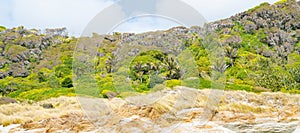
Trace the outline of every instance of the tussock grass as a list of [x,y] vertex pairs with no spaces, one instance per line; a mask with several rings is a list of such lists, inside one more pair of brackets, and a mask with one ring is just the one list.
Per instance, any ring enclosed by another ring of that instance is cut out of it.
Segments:
[[[44,101],[38,102],[31,104],[22,103],[20,104],[16,103],[12,104],[2,105],[0,107],[0,125],[2,125],[6,126],[12,124],[24,124],[25,122],[34,121],[38,121],[43,120],[49,118],[57,117],[74,112],[81,112],[81,110],[76,98],[77,97],[69,97],[61,96],[63,97],[56,98],[52,98]],[[53,109],[45,109],[40,106],[41,105],[45,103],[51,103],[56,107]]]
[[269,113],[274,111],[274,109],[270,107],[267,107],[253,106],[241,103],[229,103],[231,104],[221,106],[217,109],[220,111],[220,110],[223,111],[228,111],[242,113]]
[[[247,119],[255,120],[255,116],[266,117],[277,117],[272,115],[275,111],[280,117],[280,121],[288,121],[296,115],[298,116],[300,105],[300,95],[292,94],[264,92],[259,94],[246,92],[247,91],[232,91],[212,90],[208,89],[200,90],[184,87],[176,87],[172,90],[168,89],[138,96],[128,97],[125,99],[115,98],[111,99],[85,98],[80,100],[93,106],[85,106],[88,108],[96,109],[94,113],[97,115],[105,114],[111,111],[113,111],[119,116],[126,118],[136,115],[143,117],[147,117],[151,119],[157,119],[166,114],[175,115],[179,112],[188,112],[192,109],[197,109],[189,113],[197,115],[200,115],[204,112],[196,111],[206,108],[211,109],[212,113],[217,113],[218,118],[227,117],[227,112],[233,114],[232,118],[228,116],[228,120],[233,121],[241,119],[249,120]],[[0,106],[0,125],[21,124],[31,121],[35,122],[51,118],[56,118],[70,114],[83,114],[79,103],[78,102],[76,97],[69,97],[63,96],[58,98],[54,98],[30,104],[24,103],[9,104]],[[54,109],[45,109],[41,107],[42,104],[46,104],[50,103],[54,105]],[[99,104],[99,106],[95,107],[90,102],[100,103],[98,102],[104,102]],[[187,113],[187,117],[192,119],[197,117],[191,116]],[[235,117],[235,113],[243,115]]]

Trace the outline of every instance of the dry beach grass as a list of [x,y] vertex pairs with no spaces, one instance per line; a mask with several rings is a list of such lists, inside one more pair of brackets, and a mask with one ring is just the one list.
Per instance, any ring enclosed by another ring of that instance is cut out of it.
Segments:
[[[154,132],[163,132],[171,129],[180,132],[184,132],[183,127],[173,127],[179,124],[187,126],[191,126],[191,129],[198,131],[214,129],[224,131],[225,129],[220,128],[216,125],[227,127],[232,130],[245,131],[251,131],[241,126],[246,123],[251,125],[258,130],[261,127],[255,127],[256,124],[269,123],[276,123],[272,126],[286,124],[281,128],[296,128],[299,122],[300,102],[300,95],[295,95],[280,93],[275,93],[267,92],[258,94],[241,91],[214,91],[207,89],[203,90],[199,90],[183,87],[175,87],[175,90],[166,90],[146,95],[131,97],[124,99],[117,98],[109,99],[99,99],[79,97],[65,97],[53,98],[32,104],[18,103],[1,105],[0,112],[0,125],[21,124],[21,126],[10,131],[32,131],[36,129],[49,132],[60,131],[68,131],[72,132],[87,131],[92,131],[103,132],[112,130],[119,132],[126,129],[129,132],[136,129],[143,131]],[[54,109],[46,109],[40,106],[46,103],[50,103],[54,105]],[[198,122],[205,119],[211,121],[201,126],[199,125],[195,126],[195,122]],[[215,100],[212,94],[219,94],[219,100]],[[232,127],[231,123],[239,123],[239,126]],[[84,113],[88,113],[88,117],[93,119],[86,118]],[[269,131],[273,131],[271,126]],[[291,131],[283,129],[281,131]],[[81,110],[82,106],[85,110]]]

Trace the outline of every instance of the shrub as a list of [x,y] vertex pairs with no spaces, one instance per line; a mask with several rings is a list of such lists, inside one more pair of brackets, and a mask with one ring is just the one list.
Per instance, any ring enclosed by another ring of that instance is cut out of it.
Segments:
[[74,90],[73,89],[65,88],[57,88],[53,89],[49,88],[43,88],[39,89],[35,89],[27,91],[17,91],[12,93],[7,96],[14,98],[15,98],[22,101],[25,100],[29,100],[38,101],[48,99],[52,97],[58,97],[63,95],[66,96],[75,96]]
[[35,58],[34,57],[30,57],[29,60],[29,62],[33,63],[36,62]]
[[71,78],[69,77],[68,77],[64,79],[61,84],[63,86],[61,87],[65,87],[69,88],[73,87],[73,82]]
[[48,83],[49,87],[54,88],[58,88],[60,86],[60,82],[59,82],[58,78],[55,77],[57,76],[51,75],[48,79]]
[[41,71],[37,73],[39,74],[37,75],[40,83],[43,82],[47,81],[47,78],[45,74],[43,74],[45,73]]
[[98,81],[99,91],[102,92],[104,90],[116,91],[116,89],[113,83],[113,78],[111,76],[107,76],[103,78],[102,78]]
[[134,85],[135,90],[138,92],[144,92],[149,91],[149,89],[147,85],[148,84],[143,83],[143,84]]
[[168,87],[172,88],[176,86],[180,86],[181,84],[181,80],[173,79],[172,80],[168,80],[164,82],[164,85]]
[[71,75],[72,71],[68,66],[63,65],[59,65],[59,66],[55,68],[55,73],[56,77],[60,78],[65,77],[69,75]]
[[160,84],[164,82],[164,79],[161,77],[157,75],[152,75],[151,77],[150,75],[148,86],[149,88],[153,88],[155,85]]

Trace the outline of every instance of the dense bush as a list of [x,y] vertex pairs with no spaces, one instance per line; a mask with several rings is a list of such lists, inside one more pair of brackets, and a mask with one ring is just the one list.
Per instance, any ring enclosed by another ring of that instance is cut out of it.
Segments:
[[68,77],[64,79],[61,84],[63,88],[64,87],[69,88],[73,87],[73,82],[71,78],[69,77]]

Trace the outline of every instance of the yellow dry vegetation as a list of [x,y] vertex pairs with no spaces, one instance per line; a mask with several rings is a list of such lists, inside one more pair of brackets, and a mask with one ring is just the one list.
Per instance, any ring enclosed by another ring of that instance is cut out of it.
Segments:
[[[18,103],[3,105],[0,106],[0,125],[4,125],[4,126],[12,124],[22,124],[29,121],[38,121],[43,120],[49,118],[57,117],[68,114],[74,112],[79,113],[77,112],[81,112],[81,109],[79,104],[77,101],[76,97],[69,97],[61,96],[63,97],[56,98],[52,98],[44,101],[38,102],[32,104],[24,103]],[[41,106],[41,105],[45,103],[51,103],[53,104],[55,108],[51,109],[46,109]]]

